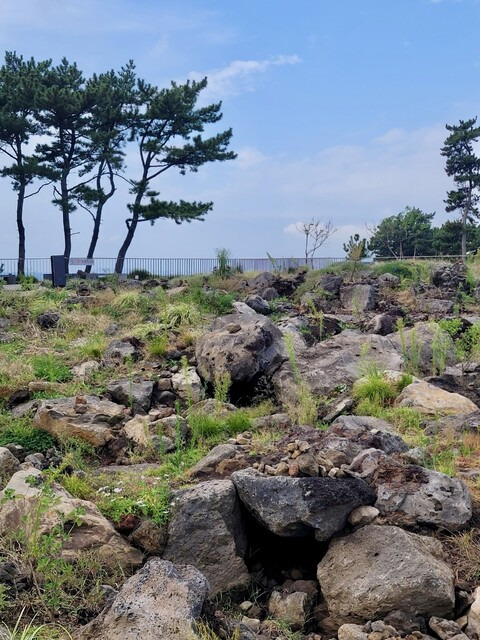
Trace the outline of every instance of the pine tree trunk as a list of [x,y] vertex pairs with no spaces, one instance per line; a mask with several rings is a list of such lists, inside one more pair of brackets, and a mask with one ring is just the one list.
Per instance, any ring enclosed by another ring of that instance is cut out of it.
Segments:
[[127,234],[118,254],[115,266],[115,274],[121,274],[123,270],[124,262],[125,257],[128,250],[133,239],[138,223],[138,214],[133,214],[132,218],[128,227]]
[[61,177],[61,203],[62,217],[64,236],[64,253],[67,275],[68,273],[68,261],[71,255],[71,232],[69,202],[67,182],[66,174]]
[[148,179],[146,178],[148,171],[148,167],[145,167],[142,181],[139,183],[134,203],[131,209],[132,213],[132,218],[127,223],[127,234],[118,254],[115,266],[115,274],[121,274],[123,270],[125,257],[132,241],[139,221],[140,214],[139,210],[141,202],[148,185]]
[[25,244],[25,228],[23,222],[23,212],[25,193],[25,185],[23,180],[19,188],[17,199],[17,207],[16,216],[18,235],[18,255],[17,272],[18,276],[25,274],[25,255],[26,251]]

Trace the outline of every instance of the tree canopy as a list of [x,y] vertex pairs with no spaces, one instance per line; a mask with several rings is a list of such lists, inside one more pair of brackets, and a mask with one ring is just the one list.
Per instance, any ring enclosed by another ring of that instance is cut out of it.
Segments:
[[370,250],[378,257],[391,257],[395,258],[412,257],[419,255],[432,255],[432,243],[433,233],[431,223],[435,213],[424,213],[419,208],[407,206],[404,210],[396,215],[385,218],[377,226],[372,229],[372,236],[369,243]]
[[[98,240],[105,206],[115,193],[118,176],[129,182],[132,201],[127,205],[126,234],[118,253],[115,272],[121,272],[125,256],[140,222],[148,221],[152,224],[160,218],[173,220],[178,224],[202,219],[212,209],[213,203],[162,200],[152,187],[166,170],[175,168],[184,176],[188,171],[195,172],[206,163],[234,159],[236,154],[228,149],[233,134],[230,128],[212,135],[204,135],[207,127],[217,124],[222,119],[221,102],[197,106],[200,94],[207,87],[207,79],[179,84],[174,82],[167,88],[158,88],[137,77],[133,60],[119,71],[112,70],[86,78],[76,64],[64,59],[55,67],[50,60],[37,62],[33,59],[26,61],[15,53],[7,52],[0,73],[0,152],[8,161],[0,171],[0,175],[10,178],[17,193],[17,224],[19,236],[19,273],[23,272],[25,253],[25,229],[23,223],[23,211],[27,185],[38,179],[48,180],[54,187],[53,204],[59,208],[63,227],[64,245],[63,254],[68,261],[72,250],[72,213],[79,208],[88,212],[92,219],[92,233],[87,258],[93,257]],[[139,175],[129,175],[130,168],[125,164],[125,148],[127,144],[136,146],[141,168]]]

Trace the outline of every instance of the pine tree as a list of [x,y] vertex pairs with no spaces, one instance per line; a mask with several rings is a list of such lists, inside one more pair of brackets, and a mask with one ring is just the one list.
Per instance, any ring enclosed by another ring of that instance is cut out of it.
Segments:
[[441,154],[447,158],[445,170],[448,176],[452,177],[457,188],[447,192],[446,207],[447,212],[459,211],[461,224],[461,254],[465,261],[467,250],[467,225],[475,221],[479,214],[477,204],[479,200],[480,176],[480,158],[475,155],[473,145],[480,139],[480,127],[476,126],[477,117],[465,121],[460,120],[458,125],[446,125],[446,129],[451,132],[445,141]]
[[146,221],[152,223],[161,218],[174,220],[178,224],[202,219],[214,205],[210,202],[162,201],[156,197],[160,194],[150,188],[150,183],[171,168],[177,168],[183,176],[187,170],[196,172],[204,163],[234,159],[237,154],[227,150],[232,134],[231,128],[209,138],[202,138],[205,125],[216,124],[222,117],[220,102],[197,108],[196,104],[200,93],[207,85],[207,78],[200,81],[189,81],[179,85],[172,81],[170,88],[160,90],[141,81],[138,85],[139,107],[132,129],[131,140],[137,144],[142,170],[138,180],[131,180],[131,193],[135,198],[128,206],[131,215],[126,221],[127,233],[118,254],[115,269],[116,274],[122,272],[125,257],[139,223]]

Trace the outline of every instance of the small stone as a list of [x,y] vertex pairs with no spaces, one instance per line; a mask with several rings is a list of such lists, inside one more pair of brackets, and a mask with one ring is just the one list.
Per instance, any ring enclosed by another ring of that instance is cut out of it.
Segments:
[[[295,579],[291,586],[290,590],[293,592],[302,592],[308,595],[312,602],[314,601],[318,593],[318,585],[316,581],[312,580]],[[294,572],[301,574],[297,569],[292,572],[292,578]]]
[[458,625],[462,630],[463,631],[464,630],[468,623],[468,616],[466,615],[464,615],[456,619],[457,626]]
[[338,640],[367,640],[368,636],[364,629],[361,625],[355,624],[345,624],[340,626],[338,630]]
[[292,453],[291,458],[294,460],[300,456],[301,454],[301,452],[297,449]]
[[275,471],[275,475],[277,476],[281,476],[288,475],[289,473],[289,466],[286,462],[281,462],[276,466]]
[[299,468],[298,464],[294,461],[289,464],[289,471],[288,473],[290,477],[297,477],[299,474]]
[[297,581],[302,579],[303,577],[303,573],[298,569],[295,568],[291,570],[290,575],[291,579]]
[[276,475],[275,472],[276,471],[275,467],[274,467],[270,465],[265,465],[264,472],[265,473],[269,475]]
[[372,506],[361,506],[353,510],[348,518],[348,522],[353,526],[364,526],[370,524],[377,518],[379,514],[379,510]]
[[303,453],[307,451],[311,448],[311,445],[306,441],[298,441],[298,445],[297,446],[300,452]]
[[253,603],[249,601],[243,601],[239,606],[239,607],[241,611],[246,613],[247,612],[253,607]]
[[236,444],[241,445],[246,445],[250,444],[250,440],[240,435],[241,436],[237,436],[236,440]]
[[274,619],[287,622],[293,631],[303,629],[310,609],[310,600],[306,593],[296,592],[289,594],[282,593],[278,591],[273,591],[268,602],[268,610]]
[[455,621],[445,619],[433,616],[428,620],[428,625],[433,632],[442,640],[449,640],[454,637],[461,636],[467,637],[462,633],[462,630],[459,626]]
[[303,453],[295,459],[298,465],[300,474],[304,476],[314,477],[318,476],[319,470],[319,466],[315,459],[313,455],[309,453]]
[[255,633],[258,633],[260,630],[260,621],[259,619],[251,618],[244,616],[241,622]]
[[237,333],[241,330],[241,326],[238,324],[232,323],[227,325],[227,329],[228,333],[232,334]]

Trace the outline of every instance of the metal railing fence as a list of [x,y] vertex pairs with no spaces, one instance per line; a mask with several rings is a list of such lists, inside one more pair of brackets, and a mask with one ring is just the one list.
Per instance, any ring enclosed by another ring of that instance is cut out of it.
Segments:
[[[186,276],[208,274],[219,268],[219,260],[215,258],[131,258],[124,258],[122,274],[128,274],[138,270],[146,271],[153,276],[160,277]],[[231,258],[227,260],[228,265],[233,271],[237,270],[246,272],[255,271],[285,271],[305,265],[305,258]],[[25,263],[25,275],[32,275],[39,279],[43,279],[45,275],[51,274],[51,267],[50,258],[26,258]],[[116,258],[94,258],[91,272],[100,276],[114,273]],[[0,276],[17,275],[17,258],[0,258]],[[342,262],[346,258],[332,257],[308,258],[308,266],[313,269],[320,269],[336,262]],[[85,270],[85,266],[80,265],[82,259],[72,258],[72,262],[69,267],[70,274],[75,274],[80,270]]]

